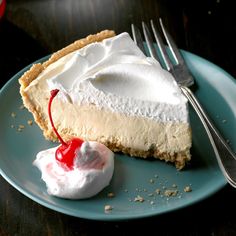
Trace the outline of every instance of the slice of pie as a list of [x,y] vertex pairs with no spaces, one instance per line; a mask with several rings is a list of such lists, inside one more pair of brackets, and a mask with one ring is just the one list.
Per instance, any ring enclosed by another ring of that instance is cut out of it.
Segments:
[[182,94],[176,82],[170,73],[162,69],[158,62],[150,57],[146,57],[134,43],[127,32],[117,35],[112,31],[105,30],[99,33],[77,41],[52,55],[49,60],[41,64],[34,64],[19,80],[21,86],[20,91],[25,107],[33,114],[35,121],[43,131],[45,138],[56,142],[56,137],[50,124],[47,111],[48,100],[52,89],[59,89],[60,91],[54,102],[52,109],[52,114],[56,127],[63,138],[67,141],[72,135],[83,139],[101,142],[114,151],[119,151],[136,157],[153,157],[174,163],[178,169],[183,168],[186,162],[190,160],[191,132],[189,120],[187,99]]

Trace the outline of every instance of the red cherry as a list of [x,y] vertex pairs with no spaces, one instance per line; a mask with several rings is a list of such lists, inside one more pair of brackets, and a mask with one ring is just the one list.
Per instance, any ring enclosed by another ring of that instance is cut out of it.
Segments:
[[68,167],[71,171],[72,168],[73,170],[74,160],[76,154],[75,150],[80,148],[83,142],[84,141],[78,138],[74,138],[72,139],[67,143],[62,139],[55,127],[53,121],[51,113],[51,105],[53,100],[58,93],[60,91],[57,89],[51,91],[51,96],[49,100],[48,107],[48,112],[51,125],[55,133],[59,140],[60,140],[61,144],[57,149],[55,155],[56,160],[57,160]]
[[84,141],[78,138],[72,138],[67,144],[67,146],[63,145],[59,146],[57,150],[56,151],[56,160],[57,160],[62,163],[66,165],[70,170],[73,169],[74,163],[74,158],[76,154],[76,149],[80,148],[83,142]]

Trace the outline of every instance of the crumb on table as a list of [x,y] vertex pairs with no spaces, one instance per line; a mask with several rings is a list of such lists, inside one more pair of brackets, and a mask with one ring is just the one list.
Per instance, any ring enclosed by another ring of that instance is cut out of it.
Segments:
[[21,110],[23,110],[25,108],[23,104],[18,108]]
[[20,132],[26,127],[23,125],[19,125],[17,131]]
[[134,198],[134,202],[144,202],[146,200],[144,198],[139,195]]
[[191,192],[192,190],[190,186],[185,186],[184,188],[184,192]]
[[11,115],[12,118],[15,118],[16,117],[16,113],[14,112],[12,112]]
[[33,124],[33,120],[29,120],[27,121],[28,125],[32,125]]
[[168,197],[172,196],[173,197],[177,195],[178,194],[178,190],[167,189],[166,191],[165,189],[164,195]]
[[105,205],[104,207],[104,211],[107,213],[111,211],[113,208],[111,205]]
[[116,195],[112,192],[111,192],[106,195],[110,198],[116,197],[114,196]]

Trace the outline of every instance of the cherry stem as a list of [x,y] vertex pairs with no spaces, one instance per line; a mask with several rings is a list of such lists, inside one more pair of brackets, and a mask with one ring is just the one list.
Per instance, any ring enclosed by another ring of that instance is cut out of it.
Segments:
[[56,135],[63,146],[68,146],[68,144],[62,139],[54,125],[53,118],[52,120],[51,108],[52,102],[56,95],[58,94],[59,90],[57,89],[53,90],[51,90],[50,94],[51,92],[51,94],[48,105],[48,112],[51,125]]

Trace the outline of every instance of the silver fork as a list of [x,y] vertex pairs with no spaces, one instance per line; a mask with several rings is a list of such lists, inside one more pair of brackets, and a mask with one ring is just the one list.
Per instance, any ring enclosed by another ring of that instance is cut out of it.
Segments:
[[[159,19],[160,25],[165,39],[176,64],[173,64],[167,52],[166,47],[158,30],[153,21],[151,19],[151,27],[158,47],[160,51],[161,56],[163,60],[167,70],[171,73],[179,85],[182,92],[187,98],[190,103],[199,117],[205,129],[208,136],[218,162],[220,168],[225,177],[229,184],[236,188],[236,156],[227,143],[223,138],[219,132],[215,127],[211,121],[201,105],[198,100],[193,93],[188,87],[194,84],[194,79],[190,73],[181,54],[174,41],[164,26],[161,19]],[[154,58],[160,62],[161,58],[159,58],[153,42],[151,34],[149,29],[146,24],[142,22],[143,33],[150,55]],[[143,45],[143,41],[140,30],[132,24],[131,26],[132,30],[133,38],[135,42],[138,46]],[[145,53],[143,46],[141,50]]]

